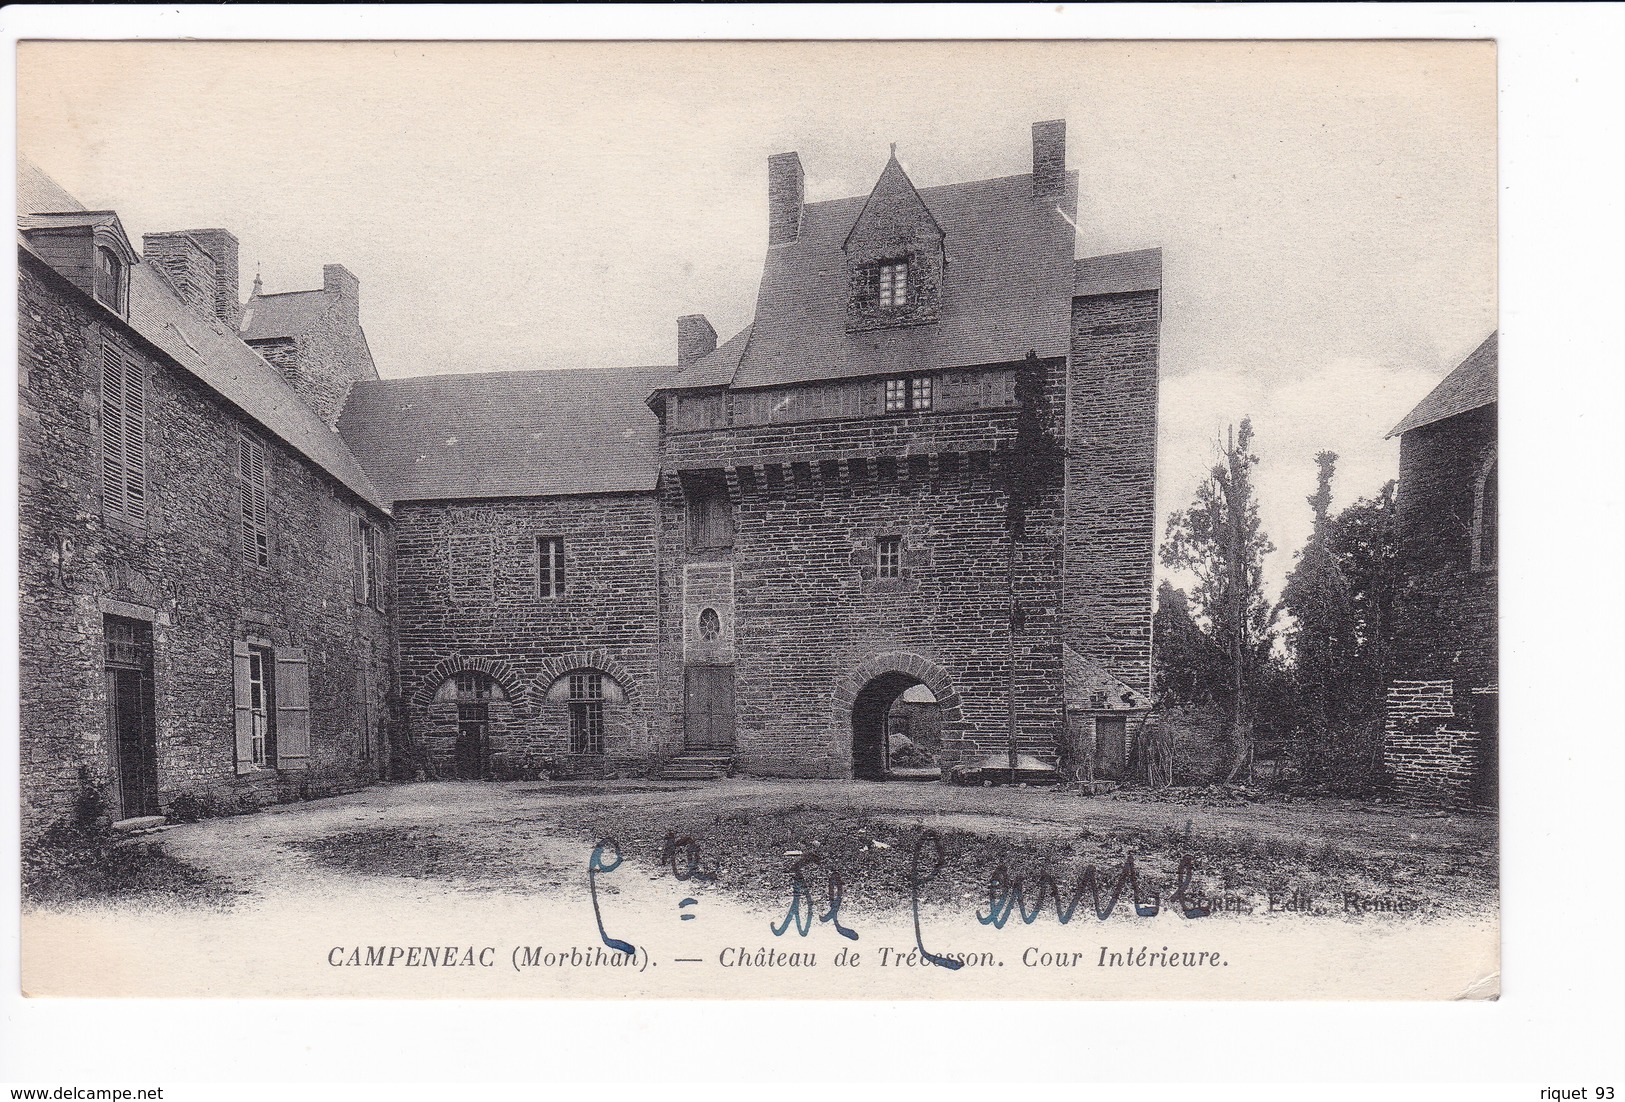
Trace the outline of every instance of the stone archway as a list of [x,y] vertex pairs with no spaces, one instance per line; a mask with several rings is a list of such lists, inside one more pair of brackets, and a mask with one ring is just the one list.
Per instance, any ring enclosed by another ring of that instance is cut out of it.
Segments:
[[411,697],[414,704],[425,706],[432,702],[444,683],[459,672],[478,672],[490,677],[502,690],[508,700],[517,704],[529,698],[527,682],[507,663],[501,660],[455,655],[439,661],[419,684]]
[[960,699],[946,671],[932,661],[908,652],[888,652],[866,659],[837,686],[834,696],[833,731],[850,733],[850,742],[842,741],[850,750],[850,772],[857,779],[884,779],[887,774],[887,713],[895,701],[911,687],[923,684],[937,700],[943,729],[952,729],[960,720]]

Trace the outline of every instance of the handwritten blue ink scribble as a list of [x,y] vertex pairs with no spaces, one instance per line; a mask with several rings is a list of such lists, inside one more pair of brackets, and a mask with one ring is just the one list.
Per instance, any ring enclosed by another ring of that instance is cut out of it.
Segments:
[[[692,897],[686,897],[678,903],[680,910],[686,908],[697,905],[698,900]],[[680,920],[687,921],[693,920],[696,916],[692,914],[680,914]]]
[[[933,965],[956,971],[964,966],[964,962],[938,956],[929,952],[923,944],[920,911],[920,889],[941,873],[943,867],[944,855],[940,839],[936,832],[927,830],[922,832],[917,838],[913,849],[911,865],[911,898],[916,945],[923,959]],[[928,843],[933,849],[934,855],[930,872],[921,876],[921,853]]]
[[1141,917],[1155,917],[1161,910],[1160,894],[1149,891],[1150,903],[1145,902],[1133,856],[1126,857],[1106,900],[1102,903],[1100,878],[1093,865],[1086,865],[1074,881],[1070,899],[1063,899],[1061,888],[1050,874],[1044,873],[1030,880],[1020,876],[1011,878],[1003,861],[997,866],[989,881],[986,908],[977,910],[977,921],[1001,930],[1015,913],[1025,925],[1034,923],[1044,911],[1046,900],[1052,901],[1057,922],[1065,926],[1074,917],[1086,891],[1090,894],[1095,916],[1103,922],[1116,908],[1125,886],[1131,889],[1135,914]]
[[[793,923],[801,936],[808,936],[814,920],[812,892],[805,875],[805,870],[813,865],[824,865],[823,857],[815,854],[801,857],[791,866],[792,884],[792,895],[785,917],[781,923],[769,925],[775,936],[783,936]],[[850,940],[859,940],[857,932],[844,926],[838,918],[844,894],[844,882],[838,869],[828,867],[826,885],[827,910],[818,917],[818,921],[832,923],[837,933]]]
[[[618,842],[611,838],[604,838],[594,847],[589,864],[589,887],[595,919],[601,939],[606,947],[630,955],[636,955],[636,948],[627,942],[612,938],[607,934],[602,919],[597,887],[597,878],[600,873],[614,872],[623,862]],[[607,849],[613,851],[613,860],[606,864],[603,857]]]
[[[674,877],[680,881],[698,880],[704,882],[714,881],[715,876],[701,871],[699,846],[692,837],[676,835],[674,831],[667,831],[662,846],[661,863],[669,866]],[[679,855],[685,863],[680,868],[678,864]]]

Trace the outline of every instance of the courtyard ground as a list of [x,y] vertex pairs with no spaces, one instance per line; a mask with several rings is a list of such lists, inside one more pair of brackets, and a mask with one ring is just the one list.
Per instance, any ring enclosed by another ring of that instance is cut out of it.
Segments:
[[[611,838],[631,867],[666,876],[696,861],[697,883],[763,905],[785,899],[793,862],[814,855],[841,874],[849,907],[905,908],[912,893],[914,844],[926,830],[941,841],[943,868],[920,892],[926,903],[976,905],[1000,866],[1010,879],[1048,873],[1067,894],[1091,865],[1108,888],[1130,855],[1147,889],[1169,895],[1186,859],[1195,891],[1222,909],[1264,913],[1324,907],[1329,912],[1356,913],[1368,900],[1422,917],[1480,914],[1495,908],[1497,880],[1497,822],[1495,817],[1225,789],[1123,790],[1099,797],[1063,790],[951,787],[938,784],[736,779],[712,783],[610,782],[591,784],[442,782],[383,786],[340,797],[273,808],[258,814],[177,825],[137,842],[175,865],[173,904],[228,907],[289,892],[345,893],[365,881],[408,880],[440,893],[533,895],[582,881],[594,845]],[[165,880],[148,878],[122,894],[162,904]],[[671,859],[669,841],[692,839]]]

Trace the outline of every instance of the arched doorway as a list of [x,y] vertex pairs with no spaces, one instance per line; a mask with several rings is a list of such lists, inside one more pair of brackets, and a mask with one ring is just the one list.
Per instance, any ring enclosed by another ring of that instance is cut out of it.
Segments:
[[455,736],[452,749],[452,773],[457,779],[470,780],[487,779],[490,773],[492,718],[491,711],[493,703],[505,702],[507,698],[502,689],[490,675],[474,670],[464,670],[451,675],[441,685],[434,698],[436,708],[455,713]]
[[940,775],[941,730],[938,699],[928,686],[915,677],[899,671],[888,671],[873,678],[857,692],[852,709],[852,766],[854,779],[879,780],[902,778],[934,779]]

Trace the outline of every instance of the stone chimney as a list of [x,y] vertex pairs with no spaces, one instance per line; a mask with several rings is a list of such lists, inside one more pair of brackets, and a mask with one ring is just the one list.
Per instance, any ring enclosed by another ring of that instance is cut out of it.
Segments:
[[790,152],[771,156],[768,161],[770,218],[769,233],[769,246],[798,240],[804,201],[804,172],[797,152]]
[[142,240],[145,260],[164,271],[184,301],[199,313],[217,318],[235,329],[238,323],[239,307],[238,241],[230,231],[215,228],[146,234]]
[[1032,185],[1034,197],[1059,196],[1065,192],[1066,162],[1066,124],[1064,119],[1033,123],[1032,128],[1033,158]]
[[353,324],[359,324],[359,279],[341,264],[328,264],[323,267],[323,288],[327,293],[336,295],[341,305],[341,314],[344,319]]
[[717,348],[717,333],[703,314],[694,314],[677,318],[678,336],[678,367],[686,367],[702,359]]

